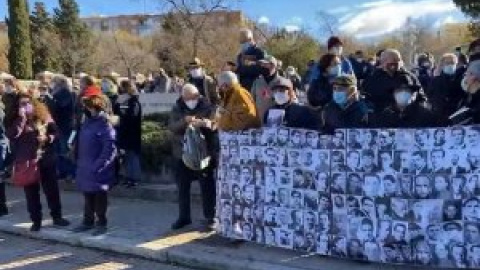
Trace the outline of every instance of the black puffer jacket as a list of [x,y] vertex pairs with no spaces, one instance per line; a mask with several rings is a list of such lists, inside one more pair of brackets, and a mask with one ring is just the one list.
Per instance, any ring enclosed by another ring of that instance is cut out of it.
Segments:
[[461,100],[465,99],[467,95],[461,88],[461,81],[464,75],[459,73],[453,75],[449,75],[442,73],[442,74],[434,78],[431,83],[429,88],[426,89],[426,93],[428,100],[432,106],[432,111],[439,117],[446,121],[450,115],[451,115],[459,108]]
[[369,118],[370,112],[368,107],[366,103],[363,99],[361,99],[352,103],[343,109],[333,101],[326,105],[322,112],[322,129],[325,133],[329,134],[333,134],[335,129],[354,128],[365,128],[369,126]]
[[380,128],[417,128],[440,127],[445,126],[446,122],[434,114],[429,103],[425,101],[415,101],[409,105],[402,111],[394,105],[389,106],[380,114],[375,117],[373,117],[371,123],[373,127]]
[[392,76],[382,69],[378,67],[364,82],[362,86],[362,92],[365,96],[367,101],[372,105],[375,112],[378,113],[383,111],[386,107],[395,102],[393,92],[395,89],[406,83],[406,78],[409,82],[408,83],[411,87],[418,89],[419,95],[419,100],[426,100],[420,83],[417,77],[412,73],[402,68],[397,73]]
[[307,92],[307,96],[308,102],[311,106],[316,107],[323,107],[332,100],[333,91],[333,87],[328,78],[324,76],[320,75],[317,79],[314,79],[309,88]]

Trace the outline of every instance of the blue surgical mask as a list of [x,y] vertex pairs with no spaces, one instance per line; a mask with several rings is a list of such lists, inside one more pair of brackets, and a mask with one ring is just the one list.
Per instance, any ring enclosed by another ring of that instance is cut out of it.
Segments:
[[241,44],[241,48],[242,52],[246,52],[250,47],[251,46],[251,42],[246,42]]
[[345,106],[348,101],[347,93],[346,92],[338,91],[334,91],[333,94],[333,101],[338,105],[342,107]]
[[447,65],[443,67],[443,73],[448,74],[446,75],[451,75],[455,74],[456,70],[456,65],[452,64],[454,65]]
[[413,94],[407,91],[401,91],[396,93],[395,93],[394,97],[398,105],[404,107],[411,103],[412,95]]
[[337,65],[335,66],[330,68],[329,75],[333,77],[337,77],[341,75],[342,70],[341,65]]

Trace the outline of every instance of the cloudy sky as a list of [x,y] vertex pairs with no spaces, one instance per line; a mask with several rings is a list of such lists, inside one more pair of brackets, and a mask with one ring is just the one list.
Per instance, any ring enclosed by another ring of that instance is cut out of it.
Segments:
[[[358,37],[367,39],[390,33],[402,27],[408,18],[425,20],[433,26],[439,26],[445,23],[463,21],[464,17],[451,0],[326,0],[243,0],[238,4],[234,4],[233,8],[242,10],[251,18],[260,22],[282,27],[291,30],[302,28],[319,35],[319,27],[318,12],[325,12],[337,19],[340,30]],[[161,0],[116,0],[112,1],[90,0],[77,0],[81,7],[82,16],[139,13],[146,11],[151,14],[162,11]],[[0,4],[0,18],[4,18],[7,11],[6,1],[2,0]],[[48,7],[53,7],[59,0],[44,0]],[[28,0],[33,4],[34,0]]]

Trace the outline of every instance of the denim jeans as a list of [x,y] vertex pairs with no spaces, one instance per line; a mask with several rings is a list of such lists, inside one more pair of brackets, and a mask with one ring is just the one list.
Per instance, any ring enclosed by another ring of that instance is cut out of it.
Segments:
[[134,151],[128,150],[126,150],[125,155],[125,160],[127,179],[136,183],[141,179],[142,175],[141,167],[140,162],[140,155]]
[[74,178],[76,168],[74,163],[69,157],[68,139],[70,134],[60,134],[56,142],[57,164],[57,168],[59,179],[63,179],[69,177]]
[[9,151],[9,147],[8,142],[4,142],[0,143],[0,211],[6,211],[7,208],[6,203],[6,196],[5,183],[3,178],[4,171],[5,173],[6,161],[7,155]]

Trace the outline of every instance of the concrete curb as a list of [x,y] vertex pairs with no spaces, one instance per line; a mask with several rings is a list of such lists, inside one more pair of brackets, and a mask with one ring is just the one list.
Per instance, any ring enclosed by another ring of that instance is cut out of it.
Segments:
[[253,260],[252,258],[244,259],[235,258],[233,254],[229,255],[219,254],[217,248],[190,243],[179,245],[156,245],[155,250],[139,246],[124,239],[109,237],[96,237],[73,233],[73,232],[46,227],[37,233],[32,233],[26,228],[17,226],[9,221],[0,220],[0,231],[6,233],[33,239],[43,240],[66,244],[71,246],[87,248],[110,252],[122,255],[132,256],[154,261],[165,264],[170,264],[190,268],[209,270],[264,270],[268,269],[283,270],[305,270],[305,269]]

